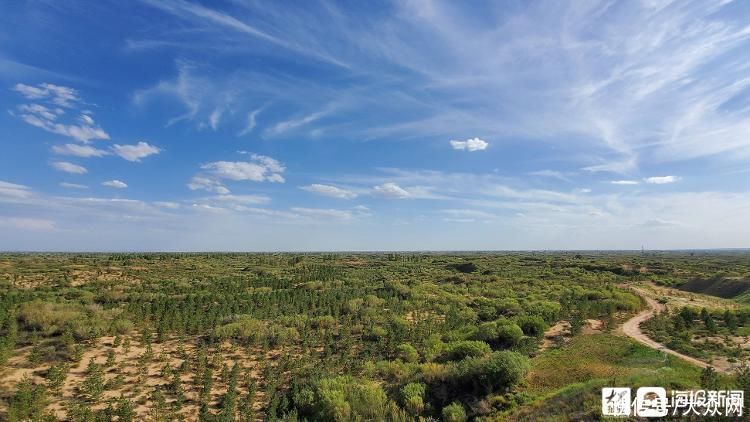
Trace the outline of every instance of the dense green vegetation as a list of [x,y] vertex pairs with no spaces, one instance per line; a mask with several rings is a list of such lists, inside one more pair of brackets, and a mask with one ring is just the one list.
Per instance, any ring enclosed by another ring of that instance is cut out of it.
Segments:
[[728,358],[729,362],[738,363],[744,361],[750,354],[743,346],[750,335],[750,309],[710,311],[705,308],[682,307],[671,312],[664,312],[646,322],[643,326],[650,337],[679,352],[706,360],[719,356]]
[[[694,278],[710,272],[715,260],[738,273],[748,270],[746,255],[703,258],[687,254],[651,256],[620,254],[528,253],[427,255],[423,254],[32,254],[0,255],[0,365],[4,366],[0,383],[0,411],[14,421],[30,417],[77,420],[193,419],[208,420],[411,420],[421,416],[456,422],[482,416],[503,417],[531,406],[569,384],[587,380],[553,368],[548,371],[567,375],[551,387],[537,387],[540,369],[550,365],[543,357],[575,349],[578,339],[562,349],[550,349],[539,355],[539,346],[546,329],[560,320],[571,320],[577,334],[586,318],[612,323],[642,308],[640,298],[617,285],[646,278],[667,284],[669,280]],[[595,373],[587,379],[602,379],[622,373],[635,377],[639,373],[630,363],[646,352],[629,348],[630,341],[606,335],[601,344],[623,343],[611,348],[612,373]],[[670,361],[679,371],[688,371],[677,385],[688,385],[699,376]],[[746,315],[736,314],[738,331],[744,329]],[[716,315],[717,326],[724,330],[726,322]]]

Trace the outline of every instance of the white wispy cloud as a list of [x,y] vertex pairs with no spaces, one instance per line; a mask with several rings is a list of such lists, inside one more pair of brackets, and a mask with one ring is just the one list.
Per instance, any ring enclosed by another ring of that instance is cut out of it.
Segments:
[[260,182],[265,181],[282,183],[285,181],[282,175],[286,168],[279,162],[273,158],[257,154],[252,154],[249,161],[220,161],[212,162],[202,165],[201,169],[218,179],[226,179],[238,181],[244,181],[246,180]]
[[82,184],[78,184],[65,182],[62,182],[58,184],[62,187],[72,189],[86,189],[89,187],[87,186]]
[[248,113],[247,117],[247,121],[244,128],[238,133],[238,136],[243,136],[248,134],[252,132],[257,125],[257,115],[264,109],[260,108]]
[[0,196],[4,197],[15,198],[21,199],[30,197],[33,194],[28,186],[12,183],[0,180]]
[[155,201],[154,204],[156,206],[174,210],[178,209],[182,206],[180,204],[176,202],[166,201]]
[[101,183],[103,186],[110,187],[118,189],[123,189],[128,187],[128,185],[124,182],[115,179],[115,180],[106,181]]
[[303,127],[319,120],[333,113],[338,107],[337,105],[330,105],[323,109],[324,110],[317,111],[301,117],[297,117],[282,121],[271,127],[267,132],[272,135],[278,135]]
[[472,209],[445,209],[439,211],[444,214],[449,215],[451,219],[460,220],[467,222],[479,220],[492,220],[498,217],[496,215],[485,211]]
[[88,157],[101,157],[109,154],[109,152],[105,150],[99,149],[89,145],[69,144],[63,145],[56,145],[52,147],[52,151],[56,154],[61,155],[65,155],[81,157],[87,158]]
[[325,196],[336,198],[345,199],[352,199],[357,197],[356,193],[349,190],[344,189],[334,186],[330,185],[318,184],[312,184],[310,185],[301,187],[301,189],[320,195]]
[[[334,57],[308,39],[307,42],[298,42],[286,39],[281,35],[277,35],[261,29],[239,18],[219,10],[182,0],[177,1],[143,0],[148,4],[212,31],[226,30],[261,40],[303,55],[341,67],[348,67],[348,65]],[[225,31],[221,35],[228,35]]]
[[640,183],[636,180],[614,180],[609,182],[611,183],[609,184],[620,185],[637,185]]
[[[110,139],[108,134],[95,122],[87,110],[74,110],[83,103],[78,96],[77,91],[71,88],[45,83],[36,86],[32,86],[19,83],[13,89],[28,99],[47,101],[49,106],[36,103],[18,105],[15,112],[10,113],[16,115],[26,123],[49,132],[72,138],[81,142],[88,142],[95,139]],[[67,111],[72,110],[76,117],[68,117]],[[62,123],[61,120],[68,120]]]
[[30,109],[26,108],[25,109],[19,108],[20,113],[19,115],[22,120],[28,124],[42,129],[46,131],[75,139],[82,142],[86,142],[96,139],[110,139],[109,135],[100,127],[94,123],[90,116],[82,114],[78,117],[79,124],[66,124],[60,123],[48,118],[48,113],[40,110],[39,108]]
[[87,173],[87,169],[79,165],[74,164],[69,162],[57,161],[59,162],[54,162],[50,165],[57,170],[69,173],[76,174],[83,174]]
[[568,182],[571,182],[571,179],[564,173],[560,171],[548,169],[533,171],[528,173],[529,175],[536,176],[553,178]]
[[75,104],[81,101],[76,90],[71,88],[47,83],[42,83],[36,86],[27,85],[22,83],[18,83],[14,86],[14,90],[28,99],[36,100],[41,99],[48,100],[54,104],[63,107],[71,107]]
[[351,220],[353,217],[352,212],[347,210],[331,209],[306,208],[304,207],[292,207],[291,211],[298,213],[304,216],[315,218],[320,218],[342,220]]
[[141,141],[134,145],[126,145],[114,144],[111,148],[115,154],[128,161],[135,162],[139,162],[143,158],[160,153],[161,149],[146,142]]
[[667,184],[674,183],[680,180],[681,178],[677,176],[670,175],[668,176],[660,176],[648,177],[643,180],[649,184]]
[[375,186],[373,188],[374,193],[379,196],[387,198],[396,198],[401,199],[408,198],[412,196],[409,192],[395,183],[389,182],[381,185]]
[[230,190],[221,183],[215,179],[203,176],[195,175],[197,176],[193,176],[187,185],[190,190],[204,190],[209,192],[213,192],[219,194],[229,194]]
[[6,227],[23,230],[42,231],[55,230],[55,223],[53,220],[37,218],[21,217],[2,217],[0,220],[0,227]]
[[217,201],[224,202],[242,204],[266,204],[270,202],[271,198],[267,196],[263,195],[242,195],[223,194],[210,198]]
[[479,138],[472,138],[464,141],[455,140],[451,140],[450,143],[453,149],[458,150],[465,150],[469,152],[479,151],[484,150],[489,146],[489,143]]

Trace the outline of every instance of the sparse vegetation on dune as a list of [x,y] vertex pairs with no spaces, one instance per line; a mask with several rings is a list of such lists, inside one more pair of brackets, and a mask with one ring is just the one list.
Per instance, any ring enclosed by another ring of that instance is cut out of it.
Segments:
[[[552,403],[568,403],[563,409],[589,412],[596,388],[608,383],[637,385],[648,381],[674,388],[699,385],[700,370],[614,334],[615,326],[644,306],[637,295],[619,286],[646,279],[665,286],[707,275],[723,261],[724,277],[747,273],[747,256],[732,254],[701,257],[682,254],[480,253],[466,254],[0,254],[0,418],[67,420],[411,420],[425,416],[452,422],[483,418],[541,419],[555,416]],[[747,313],[738,306],[730,315],[710,313],[717,336],[731,329],[743,332]],[[671,313],[649,323],[656,326],[674,320]],[[730,385],[734,379],[721,375],[718,381]]]

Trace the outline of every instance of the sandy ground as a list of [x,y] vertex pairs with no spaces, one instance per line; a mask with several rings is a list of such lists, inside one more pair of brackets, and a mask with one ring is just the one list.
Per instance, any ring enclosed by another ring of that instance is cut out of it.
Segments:
[[673,350],[653,340],[641,331],[640,324],[648,320],[657,314],[666,310],[666,306],[658,302],[647,294],[642,288],[636,287],[630,287],[630,289],[640,296],[646,301],[648,308],[642,311],[624,323],[618,331],[632,338],[642,344],[657,350],[673,355],[702,368],[713,366],[717,371],[726,373],[730,372],[730,363],[724,360],[716,359],[712,365],[695,358],[688,356]]
[[[571,337],[570,328],[570,323],[567,321],[559,321],[548,329],[544,334],[544,337],[540,346],[540,351],[544,350],[568,341]],[[593,319],[587,319],[584,322],[581,332],[582,335],[589,335],[603,332],[602,331],[603,325],[602,321]]]
[[[123,385],[105,391],[97,402],[90,407],[94,409],[105,408],[107,399],[124,396],[133,402],[139,420],[146,420],[151,404],[149,397],[155,388],[168,384],[170,380],[162,376],[161,371],[165,364],[169,364],[174,369],[184,362],[177,351],[178,340],[173,339],[153,344],[154,358],[148,363],[146,377],[140,380],[136,366],[138,358],[146,349],[138,340],[138,336],[131,336],[131,345],[126,353],[124,346],[114,346],[114,336],[103,336],[96,343],[87,347],[81,360],[72,366],[60,391],[50,393],[47,409],[58,420],[66,420],[65,404],[70,403],[87,375],[87,366],[90,360],[102,365],[107,359],[107,351],[115,351],[115,367],[105,368],[105,380],[110,381],[119,373],[125,377]],[[221,364],[226,363],[230,368],[236,361],[251,372],[251,376],[258,382],[255,407],[259,417],[261,410],[267,399],[262,389],[264,383],[258,356],[265,353],[264,361],[275,367],[282,354],[281,350],[276,349],[265,352],[256,347],[248,348],[233,346],[225,341],[216,353],[221,357]],[[36,383],[45,384],[43,376],[49,366],[45,364],[33,367],[28,362],[28,357],[31,347],[25,347],[15,351],[5,368],[0,373],[0,392],[14,391],[18,382],[25,377],[29,377]],[[181,377],[187,401],[178,414],[179,420],[196,420],[198,412],[198,388],[193,381],[194,374],[189,368]],[[215,368],[211,402],[214,407],[218,404],[221,396],[226,392],[226,384],[219,379],[219,368]],[[195,341],[187,340],[184,345],[185,352],[192,357],[196,348]],[[241,384],[238,389],[241,395],[246,393],[245,387]],[[0,408],[0,420],[3,420],[5,409]],[[174,399],[167,393],[167,403],[171,403]]]

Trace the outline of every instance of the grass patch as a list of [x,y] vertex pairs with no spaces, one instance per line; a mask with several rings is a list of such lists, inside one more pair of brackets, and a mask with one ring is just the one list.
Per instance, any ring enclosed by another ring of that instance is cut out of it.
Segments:
[[607,386],[619,386],[635,388],[642,386],[662,386],[668,389],[683,389],[698,388],[701,369],[681,360],[641,345],[628,338],[607,334],[597,334],[577,337],[563,348],[546,350],[531,360],[532,368],[525,380],[525,392],[535,398],[532,402],[502,416],[506,420],[568,420],[571,416],[580,419],[599,419],[601,388]]

